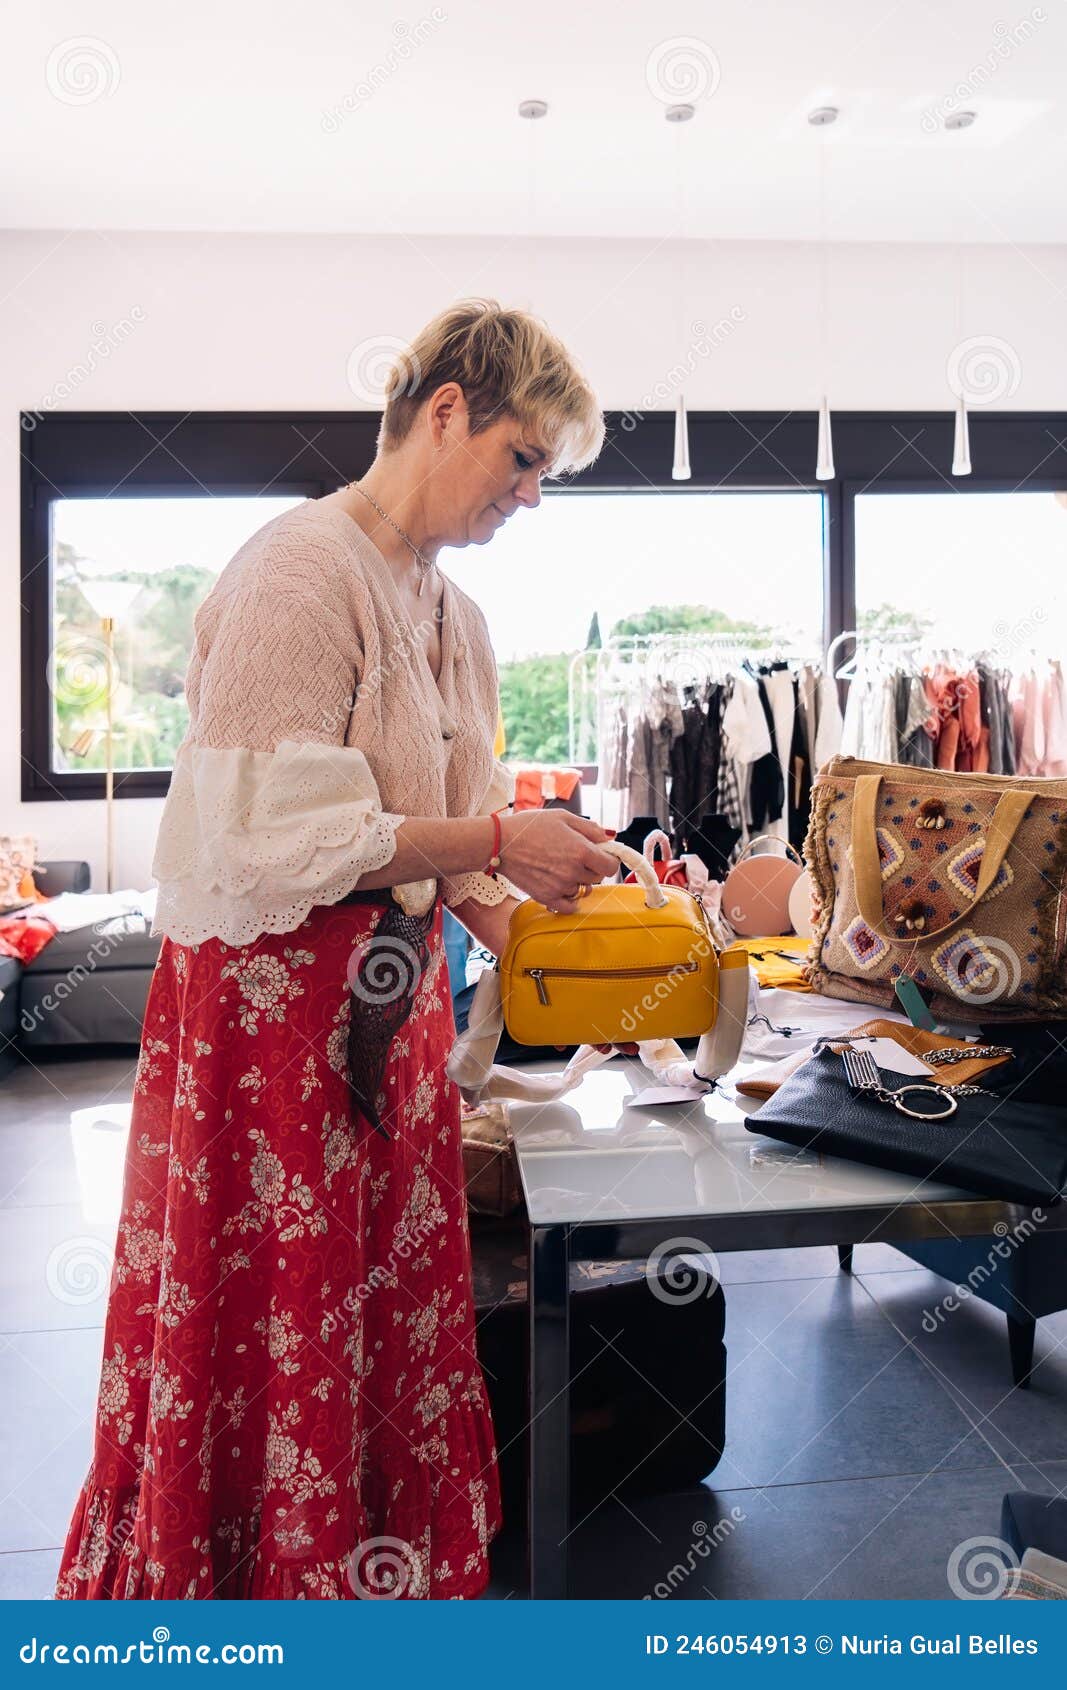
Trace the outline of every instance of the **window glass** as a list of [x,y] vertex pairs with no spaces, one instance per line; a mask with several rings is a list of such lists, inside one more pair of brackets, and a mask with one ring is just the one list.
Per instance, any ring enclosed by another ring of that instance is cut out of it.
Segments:
[[442,565],[485,611],[498,661],[509,759],[556,762],[568,759],[568,671],[572,656],[593,640],[617,634],[692,630],[752,632],[754,641],[778,640],[815,657],[821,652],[823,607],[823,498],[819,492],[660,491],[612,493],[548,492],[537,512],[519,509],[486,547],[442,552]]
[[[261,526],[302,500],[293,496],[207,497],[66,498],[52,505],[50,697],[52,706],[52,768],[57,771],[99,770],[106,767],[106,723],[110,695],[115,769],[170,769],[187,724],[184,679],[191,649],[195,611],[232,555]],[[113,615],[111,656],[101,617]]]
[[865,493],[856,498],[856,601],[859,630],[957,648],[972,656],[989,649],[1008,664],[1024,662],[1030,654],[1061,657],[1067,654],[1067,493],[1017,491],[1008,493],[946,491],[927,493]]

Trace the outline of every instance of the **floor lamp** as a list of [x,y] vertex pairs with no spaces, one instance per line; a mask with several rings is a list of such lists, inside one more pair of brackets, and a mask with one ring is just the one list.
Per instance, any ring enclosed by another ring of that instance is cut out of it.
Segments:
[[114,891],[114,851],[115,839],[114,816],[114,744],[113,699],[115,684],[115,661],[114,632],[115,622],[126,614],[141,590],[141,584],[103,578],[90,578],[79,581],[80,589],[94,612],[99,618],[106,651],[107,661],[105,747],[106,766],[105,785],[106,820],[106,891]]

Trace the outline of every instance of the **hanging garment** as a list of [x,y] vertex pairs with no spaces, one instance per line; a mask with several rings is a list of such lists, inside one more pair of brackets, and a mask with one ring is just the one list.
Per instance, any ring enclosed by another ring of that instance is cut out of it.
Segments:
[[790,747],[787,784],[788,841],[802,854],[810,817],[812,772],[800,700],[799,682],[794,678],[793,740]]
[[[724,816],[729,824],[737,829],[740,839],[744,831],[741,789],[732,744],[726,733],[726,721],[735,688],[735,678],[729,678],[718,690],[717,698],[714,693],[709,701],[709,731],[717,734],[719,749],[715,810]],[[711,712],[717,709],[718,719],[717,725],[712,721]]]
[[[982,721],[988,735],[988,771],[995,774],[1014,773],[1014,731],[1002,675],[990,665],[979,661],[978,668]],[[1006,754],[1009,742],[1012,750],[1009,767],[1004,766],[1008,760]]]
[[817,735],[819,674],[813,665],[804,663],[797,672],[797,707],[801,718],[809,763],[814,766]]
[[771,836],[786,840],[789,836],[790,795],[792,782],[792,769],[791,760],[796,712],[796,690],[794,677],[785,662],[776,662],[769,667],[764,680],[773,717],[775,746],[780,762],[780,771],[782,778],[782,802],[778,817],[771,818],[768,830]]
[[754,832],[771,831],[771,824],[779,822],[784,813],[785,790],[779,746],[776,735],[773,709],[766,680],[762,675],[756,683],[758,701],[764,717],[770,749],[752,764],[749,779],[749,822]]
[[848,689],[841,735],[840,754],[859,758],[865,755],[864,746],[865,718],[868,713],[869,680],[862,671],[856,670]]
[[652,742],[652,730],[641,702],[632,707],[628,722],[629,763],[628,782],[629,798],[626,812],[630,816],[653,814],[658,815],[654,785]]
[[842,748],[843,721],[838,694],[838,685],[833,675],[824,673],[818,678],[815,741],[813,756],[813,768],[815,772],[833,756],[838,754]]
[[898,753],[897,760],[906,765],[920,767],[933,767],[933,742],[928,731],[929,712],[921,678],[913,674],[899,673],[896,682]]
[[1041,684],[1036,672],[1031,668],[1016,677],[1012,699],[1016,752],[1016,772],[1021,775],[1038,775],[1042,773],[1045,757],[1045,718]]
[[706,726],[706,714],[703,702],[696,697],[695,688],[687,686],[685,702],[682,707],[682,732],[675,738],[671,753],[670,806],[672,821],[672,846],[677,856],[686,849],[687,830],[708,802],[707,793],[700,791],[700,769]]
[[1059,661],[1053,661],[1050,665],[1046,688],[1045,711],[1045,753],[1043,775],[1050,777],[1067,775],[1067,697],[1065,693],[1062,667]]
[[964,772],[974,772],[981,739],[981,708],[980,685],[977,670],[971,669],[954,677],[954,685],[960,729],[959,749],[955,768]]
[[598,750],[600,784],[606,790],[616,792],[626,789],[629,784],[629,747],[628,720],[625,704],[619,699],[611,707],[607,714],[602,743]]

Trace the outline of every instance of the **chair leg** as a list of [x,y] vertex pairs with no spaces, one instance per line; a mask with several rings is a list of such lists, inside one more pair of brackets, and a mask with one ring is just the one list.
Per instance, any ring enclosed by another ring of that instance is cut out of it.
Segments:
[[838,1244],[837,1249],[840,1270],[851,1275],[853,1269],[853,1244],[844,1245]]
[[1014,1386],[1027,1389],[1031,1382],[1036,1325],[1036,1319],[1021,1319],[1009,1314],[1007,1320],[1010,1355]]

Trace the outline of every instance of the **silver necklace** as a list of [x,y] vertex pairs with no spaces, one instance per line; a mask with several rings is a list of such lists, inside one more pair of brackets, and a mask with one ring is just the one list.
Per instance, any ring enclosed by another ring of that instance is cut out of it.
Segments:
[[390,525],[412,552],[421,573],[417,593],[422,598],[427,576],[434,567],[433,560],[426,558],[410,537],[400,526],[378,503],[369,493],[356,482],[352,482],[348,485],[361,494],[369,503],[383,521]]

